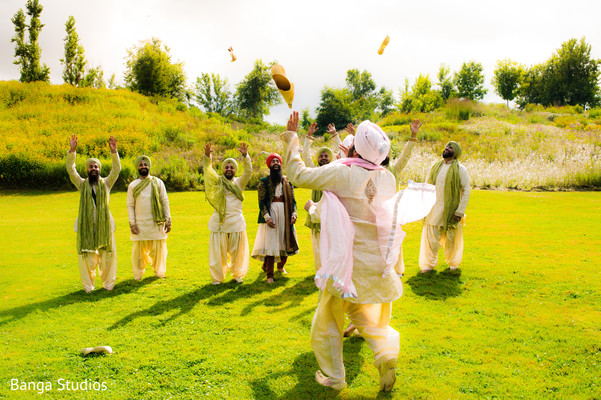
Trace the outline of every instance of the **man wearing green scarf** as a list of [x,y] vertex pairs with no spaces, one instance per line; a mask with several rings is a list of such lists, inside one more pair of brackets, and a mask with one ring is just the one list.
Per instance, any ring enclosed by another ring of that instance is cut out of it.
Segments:
[[142,280],[148,262],[152,265],[155,276],[164,279],[166,271],[167,247],[166,243],[167,235],[171,229],[171,220],[168,197],[164,183],[161,179],[150,175],[151,161],[147,156],[143,155],[136,158],[134,165],[139,174],[139,178],[135,180],[128,186],[127,201],[128,216],[133,244],[132,255],[132,264],[134,280]]
[[457,161],[463,151],[457,142],[451,141],[446,145],[442,155],[443,159],[434,164],[428,172],[426,182],[436,185],[436,202],[430,213],[425,219],[422,234],[420,249],[419,263],[422,274],[432,271],[437,266],[439,246],[444,245],[445,260],[451,270],[457,270],[462,260],[463,251],[462,218],[463,220],[471,191],[468,172],[465,167]]
[[[310,211],[316,209],[312,206],[321,200],[323,194],[322,191],[312,190],[311,195],[311,200],[306,203],[305,208],[309,213],[305,222],[305,226],[311,229],[311,239],[316,273],[321,267],[319,251],[320,233],[320,223],[314,214],[312,215]],[[303,147],[302,157],[307,167],[316,167],[311,153],[311,143],[315,140],[313,135],[317,130],[317,124],[313,123],[308,128]],[[316,153],[316,158],[317,168],[328,164],[334,160],[334,153],[329,147],[323,146]],[[326,132],[331,135],[329,136],[335,151],[339,149],[341,142],[334,124],[329,124]]]
[[206,199],[215,210],[209,221],[208,227],[210,232],[209,253],[209,264],[212,283],[216,285],[224,281],[229,269],[235,281],[241,284],[248,271],[249,265],[249,248],[246,231],[246,223],[242,212],[243,192],[252,175],[252,165],[246,143],[241,143],[238,149],[242,156],[244,167],[244,173],[239,177],[235,177],[238,167],[237,162],[232,158],[224,159],[221,166],[224,175],[218,175],[212,166],[212,147],[210,142],[204,146],[205,154],[203,161],[203,168]]
[[115,224],[109,209],[109,195],[111,189],[118,178],[121,169],[116,140],[112,135],[109,139],[109,145],[112,161],[111,173],[105,178],[100,177],[101,164],[99,160],[94,158],[88,159],[85,164],[88,177],[84,179],[79,175],[75,167],[76,151],[78,140],[76,135],[72,135],[69,140],[70,148],[66,158],[66,168],[71,181],[80,193],[78,217],[75,224],[75,230],[77,234],[77,247],[80,276],[84,290],[87,294],[94,289],[96,271],[97,267],[105,289],[110,291],[114,288],[117,271],[117,258],[114,234]]

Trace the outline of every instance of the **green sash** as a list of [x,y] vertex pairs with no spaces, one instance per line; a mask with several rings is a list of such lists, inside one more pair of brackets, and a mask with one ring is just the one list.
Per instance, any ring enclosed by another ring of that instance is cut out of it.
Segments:
[[219,220],[220,224],[223,223],[225,216],[226,202],[225,191],[226,189],[233,193],[238,199],[242,201],[244,200],[244,196],[239,187],[235,185],[232,181],[226,178],[223,175],[219,176],[210,163],[204,171],[205,189],[205,195],[207,200],[219,215]]
[[151,204],[153,219],[158,225],[165,223],[166,219],[163,210],[162,205],[160,201],[159,186],[158,182],[156,178],[152,176],[148,176],[146,179],[142,179],[140,183],[133,189],[133,196],[136,200],[142,190],[146,188],[150,183],[151,187]]
[[86,252],[94,252],[97,250],[103,250],[112,251],[111,229],[110,216],[106,187],[103,178],[99,178],[98,183],[95,188],[96,202],[96,219],[94,219],[94,200],[92,196],[92,188],[89,182],[89,179],[85,179],[80,188],[80,199],[77,226],[77,250],[80,255]]
[[[461,196],[460,191],[461,185],[460,187],[459,164],[455,158],[450,166],[445,179],[444,195],[443,232],[445,232],[449,229],[456,229],[458,222],[453,220],[454,216],[459,204]],[[430,175],[428,178],[427,183],[436,184],[436,179],[441,169],[444,162],[443,159],[433,165]]]

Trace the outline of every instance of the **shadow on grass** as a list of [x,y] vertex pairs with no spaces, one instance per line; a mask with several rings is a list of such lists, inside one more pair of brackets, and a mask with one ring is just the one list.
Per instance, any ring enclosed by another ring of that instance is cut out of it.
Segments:
[[[271,373],[262,378],[252,381],[251,385],[253,393],[253,398],[269,400],[282,399],[333,399],[338,397],[338,392],[320,385],[315,380],[315,373],[319,368],[313,352],[305,352],[297,357],[288,371]],[[350,386],[361,370],[364,360],[360,353],[364,341],[359,338],[344,339],[343,350],[347,384]],[[296,385],[282,394],[278,389],[283,385],[278,385],[277,381],[284,377],[291,377],[296,381]],[[375,385],[379,385],[376,381]]]
[[434,271],[424,274],[418,272],[415,276],[408,279],[407,283],[415,294],[421,296],[434,300],[445,300],[450,297],[458,297],[461,293],[461,286],[463,283],[461,280],[461,271],[460,269],[453,271],[446,269],[439,273]]
[[[241,313],[241,317],[247,315],[257,306],[278,307],[278,311],[298,307],[302,301],[303,298],[316,293],[317,289],[314,283],[314,276],[310,275],[294,284],[294,285],[286,288],[281,292],[276,293],[265,299],[261,299],[251,303],[244,308]],[[271,286],[280,287],[284,284],[279,284],[282,280],[276,280]],[[300,315],[305,314],[314,310],[314,307],[306,312],[301,313]]]
[[0,326],[10,322],[22,319],[31,313],[39,311],[43,312],[76,303],[95,302],[134,292],[160,278],[152,277],[139,281],[132,279],[117,283],[112,291],[108,291],[101,288],[97,289],[90,293],[85,293],[83,289],[47,301],[39,302],[17,307],[11,309],[0,311]]

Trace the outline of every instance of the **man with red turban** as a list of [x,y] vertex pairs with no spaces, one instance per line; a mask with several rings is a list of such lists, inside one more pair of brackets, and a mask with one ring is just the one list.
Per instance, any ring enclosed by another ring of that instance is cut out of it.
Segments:
[[277,268],[280,273],[286,274],[285,266],[288,256],[298,253],[298,246],[294,224],[297,218],[297,209],[292,185],[282,173],[282,157],[276,153],[272,153],[266,158],[266,163],[270,171],[270,175],[260,179],[258,186],[259,215],[258,220],[259,226],[252,253],[252,257],[263,262],[263,270],[267,273],[267,283],[274,283],[274,265],[277,261]]

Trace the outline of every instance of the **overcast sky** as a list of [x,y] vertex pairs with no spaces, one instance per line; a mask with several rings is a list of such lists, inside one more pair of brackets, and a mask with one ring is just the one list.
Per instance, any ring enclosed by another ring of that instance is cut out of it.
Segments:
[[[62,66],[59,60],[64,54],[65,23],[70,15],[75,17],[77,30],[90,66],[102,66],[107,81],[114,72],[118,82],[122,82],[127,49],[146,39],[157,37],[170,48],[173,61],[182,61],[190,86],[202,72],[217,73],[228,79],[232,90],[252,68],[255,60],[260,58],[267,62],[276,60],[285,67],[289,78],[295,85],[294,110],[309,108],[314,117],[323,86],[344,87],[347,69],[369,70],[378,86],[394,90],[396,97],[406,78],[412,83],[420,73],[429,74],[434,83],[441,62],[457,72],[463,62],[474,60],[483,64],[488,92],[484,102],[502,102],[490,84],[497,60],[509,58],[528,66],[546,61],[565,40],[584,37],[592,47],[592,56],[601,60],[601,0],[552,0],[538,1],[520,0],[488,1],[482,0],[354,1],[305,0],[296,2],[281,0],[223,0],[219,1],[165,0],[40,0],[44,8],[41,18],[44,27],[41,33],[42,61],[51,68],[51,83],[62,84]],[[25,9],[26,0],[0,0],[0,14],[4,20],[0,25],[0,80],[19,79],[19,71],[14,62],[14,44],[9,42],[15,31],[10,19],[20,8]],[[268,120],[284,123],[290,110],[283,104],[273,108]],[[383,55],[377,55],[377,48],[387,34],[392,38]],[[227,49],[233,47],[238,60],[232,63]]]

